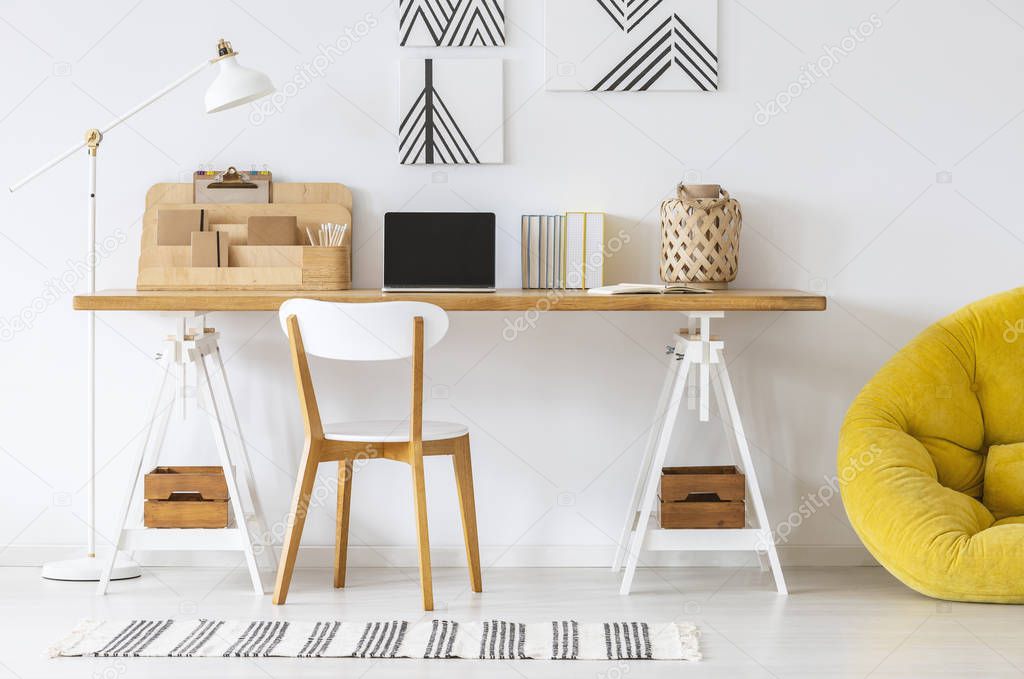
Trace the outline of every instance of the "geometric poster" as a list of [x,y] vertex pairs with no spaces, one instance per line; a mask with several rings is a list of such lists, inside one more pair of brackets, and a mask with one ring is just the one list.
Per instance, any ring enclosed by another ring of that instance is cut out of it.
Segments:
[[505,34],[504,0],[399,0],[400,46],[434,47],[505,46]]
[[547,90],[620,91],[714,91],[718,89],[717,0],[548,0],[546,4]]
[[503,91],[503,61],[499,59],[405,59],[401,63],[399,144],[400,162],[407,165],[466,164],[503,163],[504,138]]

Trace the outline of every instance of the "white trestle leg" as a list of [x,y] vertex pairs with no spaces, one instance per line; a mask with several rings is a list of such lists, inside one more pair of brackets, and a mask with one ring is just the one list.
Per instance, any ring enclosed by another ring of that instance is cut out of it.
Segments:
[[241,538],[241,545],[254,589],[257,594],[263,594],[264,590],[249,533],[247,514],[242,502],[242,496],[235,475],[235,462],[232,458],[223,420],[222,409],[218,405],[208,365],[211,354],[217,349],[215,340],[208,342],[199,340],[191,351],[197,367],[199,384],[208,410],[207,414],[213,431],[214,439],[223,469],[234,519]]
[[[675,338],[676,367],[669,368],[659,401],[656,419],[646,446],[613,566],[617,572],[624,557],[626,566],[620,590],[621,594],[629,594],[641,554],[645,550],[710,551],[754,551],[765,571],[765,560],[770,567],[779,593],[786,594],[787,590],[772,532],[724,357],[724,342],[710,334],[710,321],[724,316],[723,312],[688,312],[688,330],[679,331]],[[746,477],[748,509],[747,527],[739,529],[665,529],[648,527],[657,500],[661,471],[665,463],[676,419],[685,391],[688,409],[697,411],[699,422],[709,422],[712,391],[734,463],[741,468]]]
[[213,352],[215,370],[212,375],[214,384],[219,384],[229,416],[228,422],[234,433],[240,455],[237,461],[240,465],[246,490],[244,497],[249,503],[252,515],[258,534],[254,544],[259,547],[259,556],[262,560],[265,568],[270,571],[276,570],[277,564],[272,548],[271,537],[258,497],[251,459],[238,416],[232,392],[229,385],[222,354],[218,345]]
[[[205,318],[199,315],[199,329],[187,330],[185,318],[176,322],[175,333],[167,338],[169,348],[160,356],[164,366],[164,375],[141,448],[133,461],[131,481],[118,521],[113,553],[100,579],[98,594],[105,594],[108,588],[111,570],[119,550],[131,551],[170,550],[225,550],[242,552],[254,591],[262,596],[264,590],[248,525],[251,520],[257,532],[261,555],[269,567],[273,566],[267,527],[258,499],[250,461],[218,345],[219,334],[205,326]],[[128,524],[132,508],[139,496],[144,474],[158,464],[172,411],[186,415],[185,400],[188,394],[186,381],[188,363],[196,367],[197,397],[202,399],[202,405],[195,410],[206,415],[210,422],[220,464],[224,471],[234,523],[223,529],[150,529]]]
[[162,441],[154,437],[154,431],[159,435],[165,433],[164,419],[173,405],[173,400],[170,404],[164,405],[170,381],[172,359],[163,354],[159,359],[163,367],[163,376],[155,397],[151,414],[142,443],[130,466],[131,472],[127,495],[120,511],[111,553],[101,571],[98,587],[98,594],[105,594],[118,556],[119,550],[123,548],[132,551],[124,545],[124,529],[129,517],[133,501],[141,482],[144,461],[155,459],[152,450],[162,447]]
[[688,375],[693,363],[692,352],[687,352],[679,362],[665,416],[661,422],[645,485],[638,508],[639,515],[629,540],[626,558],[626,566],[620,590],[621,595],[629,593],[644,543],[651,514],[654,509],[657,496],[661,471],[664,464],[684,392]]
[[[729,449],[733,464],[745,472],[745,467],[740,454],[735,433],[728,415],[728,407],[719,373],[716,369],[712,374],[711,379],[717,410],[724,429],[726,443]],[[757,559],[760,570],[765,573],[769,568],[766,544],[765,548],[757,551]],[[746,520],[748,525],[753,525],[757,521],[753,503],[746,503],[745,508]],[[724,356],[719,354],[717,359],[724,362]]]
[[641,467],[637,475],[630,503],[630,511],[624,523],[616,549],[612,570],[617,573],[622,567],[628,541],[637,521],[637,506],[645,486],[652,455],[658,439],[667,410],[669,397],[677,373],[680,367],[682,351],[682,339],[667,347],[670,356],[667,362],[666,373],[655,413],[655,418],[650,428],[641,463]]
[[746,476],[748,499],[752,502],[761,538],[755,550],[759,553],[766,551],[778,593],[784,595],[788,593],[775,542],[773,530],[768,518],[756,472],[751,456],[748,442],[742,424],[724,355],[720,349],[717,370],[720,379],[726,407],[722,414],[722,418],[727,418],[727,426],[732,429],[742,462],[741,467]]

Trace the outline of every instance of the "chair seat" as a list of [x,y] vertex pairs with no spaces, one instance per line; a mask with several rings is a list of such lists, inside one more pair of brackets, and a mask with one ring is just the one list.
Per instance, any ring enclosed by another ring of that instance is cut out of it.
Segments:
[[[358,421],[328,424],[324,427],[326,440],[377,443],[409,442],[409,420],[384,420],[382,421]],[[458,423],[435,421],[423,421],[422,433],[424,442],[456,438],[468,434],[468,426]]]

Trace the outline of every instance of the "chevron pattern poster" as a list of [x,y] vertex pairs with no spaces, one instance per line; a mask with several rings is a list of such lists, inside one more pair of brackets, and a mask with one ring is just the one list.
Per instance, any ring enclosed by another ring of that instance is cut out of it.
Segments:
[[406,59],[401,64],[399,143],[400,163],[408,165],[443,165],[503,163],[504,137],[503,94],[503,61],[499,59]]
[[399,0],[400,46],[438,47],[505,46],[505,27],[504,0]]
[[717,0],[546,0],[547,89],[606,92],[679,91],[717,91],[719,84],[717,25]]

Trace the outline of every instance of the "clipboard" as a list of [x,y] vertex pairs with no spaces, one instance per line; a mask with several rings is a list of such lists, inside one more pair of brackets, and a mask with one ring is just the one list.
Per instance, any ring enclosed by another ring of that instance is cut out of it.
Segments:
[[233,165],[223,172],[209,171],[198,171],[193,174],[194,204],[244,204],[261,203],[266,204],[272,202],[272,174],[268,171],[259,171],[248,173],[239,171]]

